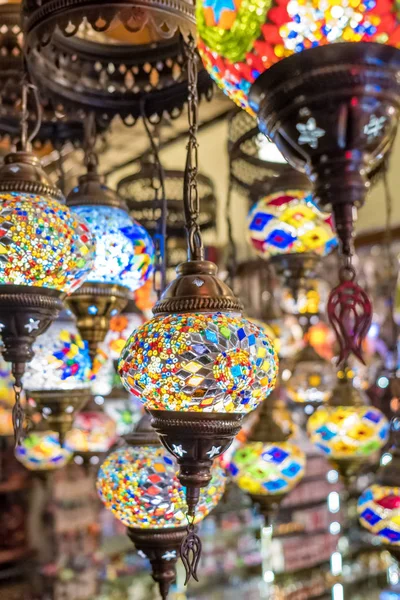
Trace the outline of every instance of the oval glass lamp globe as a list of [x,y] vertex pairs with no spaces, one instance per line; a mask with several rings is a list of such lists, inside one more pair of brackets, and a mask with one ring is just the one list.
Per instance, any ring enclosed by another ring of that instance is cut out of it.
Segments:
[[[97,488],[100,498],[108,509],[127,527],[146,529],[159,529],[185,526],[187,523],[185,489],[177,478],[178,466],[174,459],[163,447],[149,446],[123,447],[109,455],[100,468],[97,480]],[[226,475],[217,461],[212,468],[212,480],[207,488],[202,489],[199,502],[196,508],[196,521],[203,519],[218,503],[225,489]]]
[[361,525],[375,535],[382,543],[396,546],[400,546],[400,488],[374,484],[365,490],[359,498],[357,509],[359,518]]
[[326,456],[335,459],[343,459],[357,457],[366,459],[372,456],[384,446],[388,439],[389,431],[389,422],[379,409],[368,406],[325,406],[317,409],[310,417],[307,423],[307,431],[311,441],[316,447],[323,451]]
[[116,440],[116,424],[109,416],[101,412],[91,411],[82,411],[75,418],[73,428],[67,435],[67,444],[70,449],[75,452],[94,452],[107,452]]
[[295,487],[304,475],[306,460],[304,452],[291,442],[268,443],[260,442],[248,442],[234,453],[229,466],[229,472],[236,483],[243,491],[256,495],[276,495],[285,494]]
[[55,321],[46,332],[36,339],[33,347],[34,357],[27,365],[23,380],[24,388],[30,391],[51,390],[69,390],[89,388],[91,379],[91,363],[87,343],[83,341],[74,322],[70,321]]
[[53,432],[48,431],[44,432],[33,432],[23,440],[21,444],[15,448],[15,455],[18,461],[25,467],[30,470],[42,471],[47,470],[53,470],[61,468],[65,466],[72,456],[71,450],[64,446],[60,446],[58,435]]
[[154,260],[154,248],[152,240],[144,228],[137,222],[132,220],[125,210],[111,206],[83,205],[74,207],[75,212],[88,223],[90,230],[96,241],[96,251],[94,265],[87,279],[88,282],[114,284],[127,288],[133,292],[142,286],[152,272]]
[[249,212],[247,225],[250,244],[259,255],[266,259],[279,255],[308,253],[312,252],[322,256],[329,254],[337,245],[337,240],[333,231],[331,217],[318,209],[312,201],[311,194],[298,190],[290,190],[283,192],[278,192],[265,197],[258,201]]
[[362,0],[358,2],[349,2],[330,0],[281,0],[275,3],[268,0],[199,0],[196,4],[199,51],[206,69],[222,90],[241,107],[253,114],[248,102],[248,96],[252,83],[265,71],[279,61],[291,55],[311,48],[338,42],[376,42],[400,47],[399,24],[394,0],[379,2],[375,0]]
[[92,267],[94,255],[94,240],[86,223],[66,206],[54,200],[31,194],[14,192],[4,193],[0,194],[1,203],[0,212],[0,285],[8,284],[52,288],[63,292],[70,293],[77,289],[86,279]]
[[278,367],[278,358],[273,345],[260,328],[245,319],[231,314],[215,313],[184,313],[155,317],[137,329],[130,337],[121,355],[118,368],[123,384],[133,395],[143,399],[147,408],[157,410],[218,412],[223,413],[247,413],[254,409],[271,391],[275,386]]

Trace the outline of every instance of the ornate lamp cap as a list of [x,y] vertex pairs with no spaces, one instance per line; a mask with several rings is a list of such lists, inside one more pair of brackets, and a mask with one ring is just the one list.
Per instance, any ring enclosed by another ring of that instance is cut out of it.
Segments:
[[16,192],[44,196],[53,200],[64,202],[64,198],[62,193],[50,180],[42,168],[39,158],[30,152],[24,151],[18,151],[6,155],[4,159],[4,163],[0,168],[0,192]]
[[97,173],[97,167],[89,166],[87,172],[79,178],[77,186],[71,190],[67,197],[67,205],[71,207],[75,206],[88,205],[109,206],[122,209],[128,211],[127,205],[123,199],[119,197],[117,193],[108,187],[102,181],[102,177]]
[[150,416],[146,413],[140,420],[136,426],[133,432],[126,435],[124,437],[125,442],[130,446],[161,446],[160,440],[157,434],[151,425],[151,421]]
[[217,267],[213,262],[202,260],[194,260],[183,263],[177,267],[177,277],[166,289],[161,298],[155,305],[153,309],[153,315],[173,313],[202,312],[229,312],[242,313],[243,305],[234,295],[232,291],[222,280],[217,277]]

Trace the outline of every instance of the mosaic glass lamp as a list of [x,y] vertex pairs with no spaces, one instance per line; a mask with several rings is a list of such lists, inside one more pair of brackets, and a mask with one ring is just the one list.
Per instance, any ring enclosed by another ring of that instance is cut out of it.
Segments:
[[270,261],[278,275],[283,279],[284,285],[292,291],[292,295],[297,299],[299,292],[305,288],[307,280],[314,277],[319,261],[337,247],[337,240],[334,232],[330,215],[320,211],[313,201],[310,182],[301,174],[293,170],[286,174],[274,179],[268,194],[257,201],[249,213],[247,225],[250,244],[259,256]]
[[17,387],[16,404],[14,415],[15,430],[18,438],[21,433],[23,419],[19,397],[22,375],[26,365],[33,357],[32,347],[36,338],[45,331],[61,310],[63,297],[78,288],[87,276],[92,266],[94,242],[86,224],[64,204],[61,192],[51,184],[41,167],[39,160],[28,151],[20,151],[6,156],[0,171],[0,196],[1,200],[0,221],[0,325],[4,359],[11,363]]
[[363,466],[377,461],[381,448],[386,444],[389,434],[389,425],[387,419],[380,410],[374,407],[365,405],[363,394],[360,390],[354,387],[351,377],[344,371],[339,371],[337,383],[327,406],[318,408],[310,417],[307,424],[307,431],[311,441],[328,459],[341,475],[346,485],[350,485],[352,480]]
[[67,447],[74,452],[76,463],[81,464],[85,463],[96,464],[100,463],[100,458],[108,452],[117,439],[116,434],[116,424],[111,418],[101,411],[86,410],[79,413],[74,420],[73,427],[67,434]]
[[83,338],[88,341],[90,353],[94,357],[98,346],[105,338],[110,326],[110,319],[119,314],[126,305],[133,292],[143,285],[152,272],[154,259],[154,246],[148,234],[140,225],[130,217],[125,203],[110,189],[103,184],[97,171],[96,160],[88,161],[87,173],[80,178],[78,186],[71,191],[67,199],[67,204],[75,209],[77,214],[88,223],[89,228],[96,241],[96,252],[93,266],[84,285],[68,299],[69,306],[76,316],[78,327]]
[[292,421],[287,419],[287,415],[275,393],[264,401],[259,410],[259,417],[246,442],[234,452],[229,465],[229,473],[240,489],[248,493],[254,504],[258,506],[268,524],[272,521],[284,497],[294,488],[304,475],[306,458],[304,452],[289,439],[293,432],[294,428]]
[[[332,291],[329,306],[329,315],[341,347],[340,360],[344,361],[351,353],[361,359],[361,346],[373,313],[367,294],[356,282],[356,274],[351,265],[355,210],[363,205],[370,185],[369,176],[390,152],[397,127],[400,105],[400,82],[398,75],[400,64],[400,30],[396,3],[392,0],[385,3],[366,0],[349,5],[347,1],[290,0],[267,2],[257,0],[235,3],[228,0],[202,0],[196,4],[200,54],[207,69],[223,90],[243,108],[256,114],[260,130],[274,143],[293,167],[304,171],[314,185],[314,199],[318,205],[332,211],[343,258],[339,285]],[[358,316],[357,329],[349,327],[356,312]],[[350,295],[353,302],[346,305],[343,298]]]
[[34,357],[28,365],[23,378],[23,383],[29,400],[29,404],[34,410],[39,412],[49,428],[59,434],[60,442],[64,442],[66,432],[71,428],[76,414],[90,399],[91,363],[87,343],[83,341],[73,320],[66,316],[54,322],[45,333],[36,340],[33,347]]
[[285,387],[288,398],[294,402],[304,404],[317,405],[326,403],[332,395],[335,384],[335,373],[331,362],[319,355],[310,343],[306,343],[305,347],[298,352],[294,359],[291,377],[288,380]]
[[[126,438],[129,445],[121,448],[109,455],[100,468],[97,481],[97,488],[101,499],[105,505],[128,529],[128,534],[138,550],[148,557],[152,566],[153,577],[159,584],[162,598],[167,598],[170,585],[176,578],[175,565],[179,557],[181,544],[186,534],[186,508],[185,491],[177,476],[178,468],[176,461],[161,445],[146,416],[140,421],[133,434]],[[195,522],[201,521],[216,505],[224,492],[226,476],[222,468],[217,463],[212,470],[212,480],[210,486],[201,493]]]
[[360,524],[373,534],[374,538],[384,544],[396,560],[400,561],[400,472],[399,461],[400,457],[399,444],[399,438],[400,424],[397,416],[392,419],[391,430],[393,444],[387,457],[388,459],[378,470],[374,483],[362,493],[359,499],[357,508]]
[[64,467],[72,457],[72,452],[64,446],[60,445],[58,436],[55,432],[47,431],[39,431],[29,434],[15,449],[15,455],[18,461],[29,470],[34,471],[51,471]]

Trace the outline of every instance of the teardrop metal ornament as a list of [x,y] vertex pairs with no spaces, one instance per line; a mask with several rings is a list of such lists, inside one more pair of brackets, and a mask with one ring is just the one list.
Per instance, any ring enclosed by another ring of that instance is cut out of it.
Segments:
[[186,578],[184,583],[185,587],[193,576],[194,581],[198,582],[197,569],[201,555],[202,549],[202,543],[197,533],[197,529],[192,522],[188,526],[187,531],[187,535],[182,542],[180,550],[180,556],[186,572]]

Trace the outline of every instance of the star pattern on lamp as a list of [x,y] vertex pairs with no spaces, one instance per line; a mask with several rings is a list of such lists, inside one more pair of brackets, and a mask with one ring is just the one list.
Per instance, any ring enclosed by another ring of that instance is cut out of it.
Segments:
[[173,444],[173,452],[179,456],[182,457],[184,457],[182,456],[188,452],[182,448],[182,445],[177,445]]
[[300,134],[298,139],[299,145],[308,145],[315,150],[318,146],[318,139],[324,136],[326,132],[321,128],[317,127],[316,120],[311,116],[306,123],[297,123],[296,127]]
[[38,330],[39,328],[40,320],[38,319],[36,320],[30,317],[29,322],[23,327],[27,329],[29,333],[31,333],[35,330]]
[[219,454],[221,450],[221,446],[218,447],[214,446],[206,453],[209,457],[211,459],[215,456]]
[[177,554],[176,550],[171,550],[173,551],[167,551],[162,555],[162,559],[169,561],[169,560],[173,560],[177,558]]
[[368,141],[380,135],[386,121],[386,117],[382,116],[378,118],[374,113],[370,118],[368,123],[365,125],[363,130],[365,135],[368,137]]

